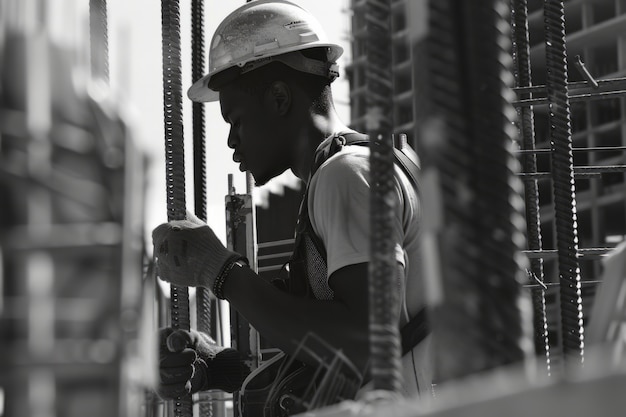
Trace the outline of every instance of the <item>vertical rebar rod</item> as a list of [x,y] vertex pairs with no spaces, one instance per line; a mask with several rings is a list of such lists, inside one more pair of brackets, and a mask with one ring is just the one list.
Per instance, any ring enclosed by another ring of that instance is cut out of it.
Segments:
[[473,232],[473,245],[477,252],[469,251],[475,262],[475,284],[481,295],[481,316],[477,323],[483,334],[484,339],[478,342],[489,359],[490,368],[523,362],[527,354],[525,349],[529,339],[529,310],[530,298],[521,285],[526,282],[527,260],[520,256],[524,241],[525,223],[523,213],[522,183],[516,175],[519,169],[513,148],[518,133],[513,123],[516,119],[516,111],[511,104],[514,98],[513,87],[514,83],[510,18],[511,14],[510,5],[499,0],[482,1],[477,5],[464,3],[468,46],[466,51],[470,76],[466,81],[470,91],[468,106],[473,153],[471,192],[475,197],[473,215],[475,221],[468,221]]
[[[532,85],[528,22],[528,13],[527,0],[512,0],[511,19],[513,46],[514,73],[516,87],[528,87]],[[527,242],[529,250],[538,250],[542,249],[538,181],[535,179],[524,181]],[[537,354],[545,356],[546,372],[550,376],[550,347],[548,337],[548,328],[544,288],[537,288],[532,290],[533,314],[533,325],[535,336],[535,350]],[[519,130],[524,150],[535,150],[534,117],[533,109],[530,105],[517,108]],[[543,262],[541,258],[530,259],[530,269],[529,274],[533,279],[543,283],[544,279]],[[537,162],[535,152],[523,153],[522,159],[523,173],[537,173]]]
[[89,0],[90,32],[90,50],[91,72],[92,77],[104,80],[108,85],[109,79],[108,39],[107,0]]
[[576,208],[570,109],[567,84],[568,80],[565,35],[565,17],[563,1],[553,0],[544,0],[544,11],[547,78],[546,84],[549,107],[549,120],[551,140],[552,172],[559,276],[560,284],[560,303],[563,355],[565,370],[570,364],[582,363],[584,356],[583,319],[580,271],[577,256],[578,248]]
[[367,24],[367,48],[368,65],[366,70],[368,93],[368,133],[371,140],[370,169],[371,181],[370,213],[371,223],[369,277],[369,315],[371,362],[371,372],[374,389],[399,393],[403,382],[400,364],[400,346],[398,326],[394,315],[400,302],[398,292],[398,268],[395,260],[392,236],[394,213],[393,184],[394,166],[392,128],[393,95],[391,65],[391,2],[387,0],[367,2],[366,18]]
[[[196,216],[204,221],[207,221],[207,213],[206,178],[205,115],[203,103],[193,102],[192,107],[194,182],[194,208]],[[204,0],[191,0],[191,78],[192,82],[198,81],[205,73],[204,11]],[[211,325],[212,300],[209,288],[196,287],[196,321],[198,330],[209,335],[217,340]],[[199,416],[204,417],[209,417],[213,415],[213,405],[208,402],[201,402],[199,406]]]
[[394,245],[391,233],[394,227],[395,201],[394,196],[394,169],[393,144],[381,134],[372,139],[370,161],[371,189],[370,205],[371,227],[370,247],[371,257],[369,266],[370,318],[371,372],[374,388],[399,393],[403,384],[400,363],[400,347],[398,329],[395,313],[400,302],[398,291],[398,269],[394,254]]
[[[206,169],[205,146],[205,116],[204,103],[192,102],[193,136],[194,185],[194,202],[195,214],[201,219],[206,221],[207,212],[206,193]],[[204,25],[204,11],[203,0],[192,0],[191,25],[191,33],[192,55],[191,60],[192,82],[199,80],[205,73],[205,60]]]
[[505,2],[496,0],[471,3],[461,0],[430,0],[430,76],[432,80],[433,116],[442,122],[437,142],[430,143],[428,163],[435,165],[442,204],[441,230],[438,234],[439,253],[444,253],[446,258],[441,261],[441,280],[442,297],[435,306],[432,317],[436,350],[435,354],[436,372],[441,382],[524,361],[529,327],[523,318],[529,301],[522,289],[524,261],[519,255],[524,237],[523,202],[520,196],[522,187],[515,175],[518,168],[512,148],[516,132],[513,123],[515,111],[511,105],[513,92],[510,28],[510,9]]
[[[164,116],[167,208],[168,221],[175,220],[182,220],[186,218],[184,149],[182,111],[182,83],[180,33],[180,10],[178,0],[162,0],[162,48],[163,70],[163,94]],[[171,327],[178,329],[190,330],[189,300],[188,288],[171,285]],[[174,400],[174,416],[189,417],[193,415],[193,407],[191,394]]]

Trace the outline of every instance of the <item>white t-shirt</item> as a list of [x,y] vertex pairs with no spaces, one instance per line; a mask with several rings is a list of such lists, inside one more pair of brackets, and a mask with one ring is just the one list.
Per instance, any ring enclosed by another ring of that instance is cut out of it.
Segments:
[[[370,197],[369,172],[369,147],[356,145],[345,147],[322,164],[310,181],[308,199],[308,208],[310,220],[314,231],[323,242],[327,254],[328,276],[342,267],[370,261],[369,242],[370,217],[369,213]],[[413,185],[402,169],[396,166],[395,186],[396,210],[393,231],[396,259],[404,268],[405,273],[401,285],[401,297],[404,301],[399,326],[403,325],[425,305],[423,285],[419,276],[420,272],[419,228],[420,208],[419,199]],[[430,397],[432,377],[432,361],[429,351],[430,335],[402,358],[405,395],[413,397],[420,393],[420,397]]]

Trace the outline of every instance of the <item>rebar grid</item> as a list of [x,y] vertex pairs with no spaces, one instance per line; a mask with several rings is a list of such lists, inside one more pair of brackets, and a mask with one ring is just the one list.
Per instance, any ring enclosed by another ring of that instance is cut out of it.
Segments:
[[400,361],[401,351],[398,324],[395,315],[400,301],[398,295],[398,268],[395,260],[392,234],[394,215],[393,183],[394,167],[392,128],[393,96],[391,63],[392,59],[390,46],[392,42],[390,28],[391,2],[387,0],[375,1],[371,0],[366,3],[367,39],[367,52],[368,64],[366,70],[368,93],[368,133],[371,140],[370,169],[371,182],[370,213],[371,234],[370,239],[371,259],[369,265],[369,311],[371,372],[374,389],[399,393],[403,384]]
[[[162,0],[161,6],[162,16],[162,43],[164,115],[167,210],[168,220],[181,220],[186,219],[184,149],[182,113],[182,90],[180,28],[180,12],[178,0]],[[188,288],[171,285],[171,303],[170,307],[171,317],[171,326],[176,329],[190,330],[189,297]],[[174,400],[174,416],[193,416],[191,394]]]
[[[440,235],[442,251],[446,258],[442,262],[442,283],[444,299],[435,309],[433,317],[437,353],[436,362],[438,378],[443,381],[521,361],[526,357],[523,347],[527,330],[520,307],[524,304],[523,281],[524,259],[518,256],[524,241],[521,190],[521,184],[514,174],[518,169],[513,152],[515,110],[510,106],[513,84],[509,19],[512,10],[501,1],[480,2],[472,5],[460,0],[430,0],[431,79],[435,116],[444,120],[443,137],[432,155],[438,170],[443,208],[443,230]],[[463,346],[463,355],[459,355],[459,346]]]
[[[515,87],[528,87],[532,85],[530,60],[530,51],[528,25],[528,9],[526,0],[513,0],[511,11],[511,25],[512,29]],[[532,289],[533,315],[533,326],[535,334],[535,352],[539,355],[544,354],[547,374],[550,375],[550,348],[548,336],[548,329],[545,294],[544,288],[540,286]],[[537,179],[524,181],[526,202],[525,207],[527,239],[528,250],[542,250],[538,183]],[[518,124],[521,135],[522,148],[526,151],[535,151],[534,116],[532,107],[523,107],[517,109],[519,119]],[[533,281],[544,282],[543,258],[535,258],[530,260],[530,268],[529,273]],[[537,161],[535,152],[529,152],[522,155],[523,173],[537,173]]]
[[578,249],[577,224],[570,110],[567,81],[568,81],[565,36],[565,18],[563,1],[545,0],[544,9],[547,79],[546,84],[549,103],[549,117],[552,153],[551,154],[556,232],[561,300],[560,304],[563,352],[566,370],[570,363],[582,363],[584,356],[583,319],[580,271],[577,256]]

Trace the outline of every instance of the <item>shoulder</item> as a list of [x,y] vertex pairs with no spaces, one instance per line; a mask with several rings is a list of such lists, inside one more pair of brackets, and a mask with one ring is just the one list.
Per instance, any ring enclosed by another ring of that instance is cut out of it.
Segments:
[[316,172],[312,179],[312,185],[318,182],[327,184],[326,183],[330,182],[334,184],[349,183],[356,181],[365,184],[369,184],[369,148],[365,146],[359,146],[355,145],[345,147],[323,163]]

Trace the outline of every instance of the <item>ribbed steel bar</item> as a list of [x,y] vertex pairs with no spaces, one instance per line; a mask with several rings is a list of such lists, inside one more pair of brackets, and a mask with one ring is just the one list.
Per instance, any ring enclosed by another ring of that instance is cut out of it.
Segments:
[[522,348],[528,335],[525,321],[527,312],[519,309],[530,299],[521,286],[527,279],[523,271],[527,265],[526,261],[518,257],[524,237],[524,203],[522,198],[523,186],[515,174],[519,169],[513,150],[513,144],[518,135],[512,124],[516,119],[516,111],[510,104],[513,97],[513,66],[510,24],[511,10],[508,3],[497,0],[492,0],[470,5],[464,2],[467,27],[468,49],[468,66],[473,77],[478,83],[470,83],[469,110],[471,119],[470,132],[472,143],[474,166],[471,173],[472,181],[470,186],[475,196],[473,215],[474,220],[469,220],[474,233],[474,242],[469,243],[479,248],[478,255],[474,260],[477,267],[475,280],[482,296],[482,317],[478,322],[485,338],[482,342],[484,353],[490,357],[494,367],[523,361],[526,355]]
[[[457,278],[462,273],[461,266],[463,249],[467,244],[466,240],[461,241],[460,233],[464,226],[452,203],[456,198],[456,189],[465,189],[464,178],[471,164],[467,127],[461,69],[463,65],[461,55],[463,37],[460,31],[462,19],[455,0],[429,0],[429,76],[431,83],[433,130],[430,134],[435,137],[422,145],[423,159],[423,172],[437,175],[436,192],[440,193],[442,218],[437,235],[439,253],[446,253],[446,259],[438,262],[441,267],[441,275],[431,286],[439,285],[444,293],[442,300],[431,300],[433,312],[431,316],[434,336],[439,348],[434,352],[434,361],[439,384],[466,375],[473,371],[466,366],[484,361],[477,354],[474,360],[474,344],[468,353],[473,357],[471,364],[462,361],[458,352],[458,339],[475,340],[476,331],[469,333],[476,326],[463,312],[461,308],[448,308],[448,305],[461,307],[465,302],[459,297],[460,303],[455,304],[453,297],[470,289],[469,283]],[[452,280],[458,280],[460,285],[453,292],[448,290]],[[458,235],[460,239],[446,239],[446,234]],[[426,195],[423,197],[435,199],[437,195]],[[436,128],[435,121],[439,121],[440,127]],[[482,363],[476,367],[484,368]]]
[[[207,220],[206,169],[205,120],[204,103],[192,102],[192,108],[194,183],[194,207],[196,216],[205,221]],[[191,0],[191,76],[192,82],[199,80],[205,73],[205,64],[204,17],[204,0]],[[202,287],[196,287],[196,321],[198,330],[207,334],[217,340],[211,325],[212,321],[212,302],[209,289]],[[203,417],[209,417],[213,415],[213,407],[211,402],[200,402],[199,407],[199,415]]]
[[[528,27],[528,9],[526,0],[512,0],[511,17],[515,87],[526,87],[532,85],[530,60],[530,51]],[[535,178],[531,181],[524,181],[526,225],[528,249],[536,251],[542,250],[538,182]],[[545,297],[545,290],[540,286],[532,290],[533,312],[533,326],[535,334],[535,350],[537,354],[545,356],[547,373],[550,374],[550,348],[548,336],[548,328]],[[524,151],[535,151],[534,116],[532,107],[517,108],[519,128]],[[530,267],[529,274],[533,280],[544,281],[543,258],[535,258],[530,260]],[[526,173],[537,173],[536,153],[530,152],[522,155],[522,170]]]
[[525,261],[518,256],[524,237],[523,205],[521,184],[514,174],[518,168],[511,146],[517,133],[513,125],[515,111],[511,105],[513,64],[511,57],[510,20],[511,10],[505,2],[498,1],[468,2],[460,0],[430,0],[430,71],[434,115],[444,121],[441,137],[428,158],[436,164],[442,203],[442,230],[439,234],[440,253],[445,253],[445,260],[441,261],[441,282],[443,298],[435,308],[432,320],[437,343],[436,372],[441,382],[523,361],[526,357],[524,346],[529,336],[524,308],[529,308],[530,301],[523,289]]
[[[163,93],[165,145],[166,181],[167,213],[168,220],[182,220],[186,218],[185,185],[184,147],[182,112],[182,83],[180,33],[180,8],[177,0],[161,0],[162,20]],[[190,327],[189,298],[188,288],[171,285],[171,304],[170,308],[171,318],[171,327],[188,330]],[[174,400],[174,416],[191,417],[193,413],[193,407],[191,394]]]
[[549,114],[552,155],[552,168],[559,278],[560,282],[562,340],[565,369],[571,364],[582,363],[584,355],[583,314],[580,271],[577,256],[578,246],[576,209],[570,110],[568,91],[567,57],[565,39],[565,17],[563,0],[544,0],[544,9],[547,79],[546,84],[549,103]]
[[371,144],[370,167],[371,179],[371,195],[370,199],[371,233],[370,243],[371,257],[369,270],[370,304],[370,339],[372,359],[371,372],[375,389],[400,392],[403,380],[400,365],[400,345],[398,329],[395,313],[401,301],[398,295],[398,269],[394,254],[394,246],[391,233],[394,223],[394,162],[392,142],[380,134],[375,137]]
[[91,73],[94,78],[103,79],[108,85],[109,79],[108,39],[107,0],[89,0],[90,29],[90,46],[91,68]]
[[393,228],[394,211],[392,194],[394,190],[393,180],[394,169],[392,127],[393,121],[391,55],[391,0],[368,0],[366,4],[367,39],[366,43],[368,63],[366,70],[368,94],[368,133],[371,140],[370,168],[371,182],[370,213],[371,234],[370,239],[371,259],[369,265],[369,323],[370,330],[371,372],[374,389],[399,393],[403,384],[400,363],[401,350],[397,319],[395,315],[400,302],[397,289],[398,272],[391,232]]
[[[196,216],[206,221],[207,212],[206,195],[206,169],[205,146],[205,119],[204,104],[195,102],[192,105],[193,147],[194,175],[194,206]],[[206,57],[204,35],[204,4],[203,0],[192,0],[191,25],[191,39],[192,53],[191,60],[192,82],[199,80],[205,73],[205,63]]]

